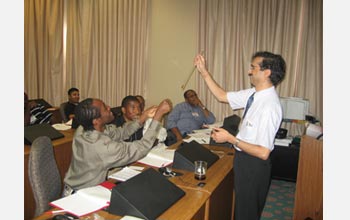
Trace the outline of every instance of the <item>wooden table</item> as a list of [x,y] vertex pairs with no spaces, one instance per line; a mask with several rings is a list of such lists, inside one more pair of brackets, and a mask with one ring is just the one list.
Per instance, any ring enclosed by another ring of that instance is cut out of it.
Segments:
[[[65,131],[60,131],[65,137],[53,141],[52,143],[54,147],[54,151],[56,160],[63,184],[63,179],[69,167],[71,159],[72,153],[72,142],[74,133],[74,129],[70,129]],[[35,202],[28,176],[28,164],[30,149],[30,145],[24,145],[24,218],[25,220],[34,218],[35,206]]]
[[[181,188],[187,188],[195,190],[202,191],[206,192],[210,194],[208,202],[207,200],[209,209],[207,214],[209,219],[221,219],[219,220],[233,219],[234,210],[234,206],[233,173],[233,168],[234,150],[226,147],[219,147],[217,146],[203,145],[219,155],[220,159],[213,164],[207,171],[205,180],[199,181],[194,178],[194,173],[189,171],[179,170],[173,169],[178,172],[184,173],[184,175],[179,177],[170,178],[171,181]],[[204,182],[205,184],[202,188],[197,185],[200,182]]]
[[[209,194],[204,192],[188,189],[183,189],[186,194],[161,215],[156,219],[161,220],[187,220],[204,219],[205,211],[205,204],[209,197]],[[115,219],[117,220],[122,218],[122,216],[118,216],[113,214],[111,214],[106,211],[101,210],[95,213],[105,218],[106,220]],[[35,220],[44,220],[52,218],[53,216],[52,214],[44,213],[44,214],[34,219]],[[80,219],[85,220],[91,219],[92,214],[80,217]]]
[[[184,175],[170,178],[168,179],[186,192],[186,195],[178,201],[160,216],[156,219],[163,220],[229,220],[233,219],[233,206],[234,202],[233,183],[233,164],[234,150],[229,148],[204,145],[219,155],[220,159],[216,162],[207,170],[206,179],[202,181],[195,180],[193,172],[182,170],[174,170],[183,174]],[[106,211],[100,211],[96,213],[106,219],[119,219],[122,217],[110,214]],[[52,217],[48,214],[43,214],[34,220],[39,220],[48,219]],[[205,182],[206,184],[202,187],[196,186],[200,182]],[[177,143],[170,147],[175,149],[181,143]],[[93,214],[80,218],[82,219],[86,219]],[[134,163],[133,165],[146,166],[138,163]]]

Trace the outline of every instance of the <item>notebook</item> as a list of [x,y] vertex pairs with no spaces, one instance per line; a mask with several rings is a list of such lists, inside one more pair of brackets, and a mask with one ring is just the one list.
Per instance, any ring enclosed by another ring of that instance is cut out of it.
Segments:
[[52,140],[53,140],[65,137],[64,136],[63,134],[51,126],[50,124],[45,123],[43,124],[38,124],[24,127],[24,140],[25,144],[31,145],[34,140],[38,137],[43,136],[47,136]]

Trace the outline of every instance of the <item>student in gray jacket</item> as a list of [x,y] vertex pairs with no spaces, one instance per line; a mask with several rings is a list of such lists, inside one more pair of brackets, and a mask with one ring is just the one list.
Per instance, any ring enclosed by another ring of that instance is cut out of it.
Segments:
[[[123,127],[117,127],[113,124],[109,124],[114,118],[109,106],[106,106],[104,102],[98,99],[87,98],[76,107],[75,116],[80,125],[75,132],[72,145],[72,149],[73,153],[71,163],[64,180],[65,185],[63,195],[66,196],[71,194],[78,189],[94,186],[104,181],[109,168],[123,166],[127,165],[142,158],[148,153],[156,139],[161,126],[160,122],[164,114],[168,113],[172,107],[170,100],[163,100],[158,106],[154,106],[149,108],[143,112],[139,119],[129,122]],[[153,117],[153,121],[145,134],[141,140],[130,142],[126,142],[122,141],[132,134],[141,127],[148,117]]]

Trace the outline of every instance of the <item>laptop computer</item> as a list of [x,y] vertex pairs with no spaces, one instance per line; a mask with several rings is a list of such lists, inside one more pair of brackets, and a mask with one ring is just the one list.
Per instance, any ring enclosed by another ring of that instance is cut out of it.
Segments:
[[27,101],[29,101],[29,102],[33,101],[37,103],[37,104],[41,104],[42,105],[46,108],[52,108],[52,105],[51,105],[43,99],[32,99]]
[[[238,115],[234,114],[230,116],[229,116],[224,119],[223,126],[220,128],[223,128],[233,135],[235,136],[237,135],[239,130],[239,126],[241,119]],[[233,147],[232,144],[228,143],[229,142],[222,143],[218,143],[210,137],[210,141],[209,144],[211,145],[228,147],[232,148]]]
[[148,169],[133,177],[124,182],[120,183],[113,187],[108,212],[114,214],[122,216],[129,215],[148,220],[154,220],[185,195],[185,192],[180,188],[170,181],[164,176],[152,168],[148,168]]
[[45,123],[43,124],[38,124],[24,127],[24,143],[29,145],[33,144],[32,143],[37,137],[42,136],[47,136],[52,140],[53,140],[65,137],[64,136],[63,134],[51,126],[50,124]]
[[195,167],[194,162],[198,160],[202,160],[207,162],[207,166],[208,170],[219,158],[216,154],[212,152],[208,149],[202,145],[195,141],[192,141],[188,143],[184,142],[178,147],[179,148],[175,151],[172,168],[187,170],[193,172]]

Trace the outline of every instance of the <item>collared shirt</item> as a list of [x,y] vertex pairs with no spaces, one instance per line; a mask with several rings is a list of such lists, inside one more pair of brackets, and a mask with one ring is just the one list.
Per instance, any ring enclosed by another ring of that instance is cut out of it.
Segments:
[[[239,131],[236,137],[239,139],[249,143],[259,145],[267,148],[273,151],[274,145],[274,141],[276,133],[280,126],[282,119],[282,109],[279,98],[274,86],[269,88],[258,92],[256,92],[255,88],[253,88],[236,92],[227,92],[227,98],[229,103],[232,109],[244,108],[250,95],[255,92],[254,96],[254,100],[240,126]],[[234,147],[238,150],[241,151],[238,147]]]
[[167,123],[167,129],[170,129],[176,127],[180,130],[181,134],[182,135],[190,133],[194,130],[199,129],[204,125],[202,124],[212,124],[214,123],[216,119],[214,115],[210,112],[208,117],[205,116],[201,107],[196,106],[192,106],[188,103],[187,102],[184,102],[177,104],[169,114],[168,116]]
[[79,103],[75,103],[67,102],[66,106],[65,107],[64,112],[68,120],[69,120],[69,115],[74,114],[75,109],[78,104]]
[[136,121],[126,123],[123,127],[117,127],[111,124],[107,125],[103,133],[95,130],[89,131],[84,131],[82,126],[78,127],[75,132],[72,145],[72,158],[70,166],[63,181],[75,190],[96,185],[97,185],[105,180],[108,169],[127,165],[140,159],[146,155],[152,147],[161,126],[159,122],[153,120],[147,131],[141,140],[130,142],[126,142],[122,141],[140,128],[140,124]]

